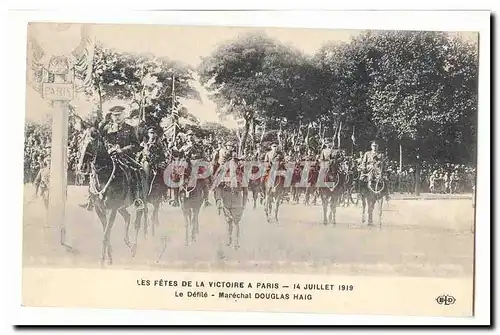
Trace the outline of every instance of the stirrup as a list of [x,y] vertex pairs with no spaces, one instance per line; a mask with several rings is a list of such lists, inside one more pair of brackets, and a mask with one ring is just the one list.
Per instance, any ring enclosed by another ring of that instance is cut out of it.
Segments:
[[135,207],[136,205],[136,209],[141,210],[145,208],[144,203],[142,200],[143,199],[135,199],[134,202]]
[[93,207],[93,204],[89,201],[88,203],[84,204],[79,204],[80,207],[86,209],[88,211],[92,211]]

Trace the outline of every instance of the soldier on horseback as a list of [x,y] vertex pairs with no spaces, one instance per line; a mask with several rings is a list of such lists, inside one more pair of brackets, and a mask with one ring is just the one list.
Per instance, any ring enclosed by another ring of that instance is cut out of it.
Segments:
[[273,142],[271,146],[271,150],[270,150],[265,154],[264,159],[264,163],[272,164],[274,162],[279,162],[283,160],[284,159],[284,155],[282,151],[278,149],[278,144],[277,142]]
[[[134,204],[137,209],[144,209],[144,202],[146,183],[144,170],[140,163],[133,159],[140,148],[139,142],[133,127],[125,122],[124,113],[126,109],[125,104],[118,104],[111,107],[104,121],[99,127],[105,142],[108,152],[112,158],[121,168],[124,172],[126,178],[131,188]],[[90,211],[93,207],[89,197],[87,203],[80,206]]]
[[158,134],[159,130],[154,127],[149,127],[147,132],[147,136],[146,140],[141,143],[142,150],[138,154],[138,161],[143,167],[145,171],[147,181],[150,189],[155,178],[160,169],[165,168],[166,157],[163,145]]
[[[218,150],[215,153],[212,160],[213,171],[213,175],[216,176],[218,169],[224,165],[227,162],[233,159],[236,159],[237,157],[235,146],[230,140],[225,143],[225,147]],[[220,190],[218,186],[215,189],[214,195],[218,210],[221,206],[221,199]]]
[[[206,154],[204,146],[202,142],[197,138],[192,130],[187,131],[187,140],[184,146],[180,150],[184,158],[186,159],[188,171],[191,171],[194,162],[206,159]],[[209,178],[205,178],[200,180],[202,185],[204,205],[209,206],[211,205],[208,199],[209,195]],[[188,183],[189,179],[184,182]]]
[[[379,150],[379,144],[374,140],[371,144],[371,151],[365,152],[361,161],[360,168],[361,173],[360,180],[362,181],[366,181],[370,182],[374,176],[373,174],[375,166],[382,164],[385,158],[383,154]],[[381,177],[385,178],[385,174]]]

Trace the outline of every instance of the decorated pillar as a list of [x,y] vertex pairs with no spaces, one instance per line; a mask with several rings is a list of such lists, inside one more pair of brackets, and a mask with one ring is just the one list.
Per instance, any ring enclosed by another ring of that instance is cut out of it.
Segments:
[[84,24],[38,23],[31,23],[28,28],[29,51],[28,56],[28,74],[29,82],[41,95],[45,99],[49,101],[52,107],[52,135],[49,198],[49,204],[47,216],[50,223],[60,227],[61,244],[65,245],[65,208],[67,192],[68,140],[68,130],[69,106],[71,100],[75,99],[76,93],[83,90],[91,81],[93,54],[95,44],[90,32],[90,25]]

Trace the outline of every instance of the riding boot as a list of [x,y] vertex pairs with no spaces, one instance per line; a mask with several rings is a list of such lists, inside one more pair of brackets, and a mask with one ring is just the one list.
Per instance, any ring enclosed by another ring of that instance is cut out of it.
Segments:
[[135,181],[133,184],[135,186],[134,189],[134,204],[136,208],[136,209],[140,210],[144,209],[144,203],[143,198],[144,200],[142,177],[139,170],[134,170],[134,173],[133,173]]

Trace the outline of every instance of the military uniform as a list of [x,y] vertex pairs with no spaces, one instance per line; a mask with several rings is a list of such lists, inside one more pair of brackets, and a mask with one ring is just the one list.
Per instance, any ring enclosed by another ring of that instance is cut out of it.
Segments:
[[[111,115],[118,117],[122,115],[126,108],[121,105],[116,105],[111,108],[106,116],[105,121],[100,124],[99,127],[103,135],[106,147],[111,156],[114,161],[122,166],[126,178],[132,189],[132,194],[135,206],[141,210],[144,206],[144,200],[147,190],[147,184],[145,172],[141,164],[134,159],[140,148],[139,142],[136,136],[134,128],[130,125],[124,122],[114,122],[108,117]],[[93,204],[89,203],[81,206],[90,210]]]
[[[361,161],[360,167],[361,173],[361,180],[366,180],[370,181],[373,176],[372,172],[375,165],[384,161],[384,154],[378,151],[378,145],[374,141],[372,144],[372,150],[365,152]],[[385,172],[381,170],[383,179],[387,179],[387,176],[383,173]]]
[[[212,159],[213,175],[218,178],[219,169],[228,162],[233,159],[237,159],[236,154],[233,143],[227,142],[225,148],[220,149],[216,151]],[[218,184],[214,191],[214,197],[215,197],[218,209],[220,210],[222,203],[220,202],[222,198],[222,191]],[[243,191],[243,202],[246,202],[248,189],[247,191],[246,187]]]
[[[193,162],[206,159],[206,154],[204,146],[202,142],[195,139],[196,138],[190,138],[186,143],[180,150],[181,154],[186,160],[188,164],[188,169],[191,170]],[[202,187],[204,199],[204,205],[209,207],[210,203],[208,199],[209,195],[209,186],[210,178],[204,178],[199,180]],[[187,136],[194,136],[194,133],[192,131],[188,131]],[[184,181],[188,184],[189,179]]]
[[148,128],[148,138],[146,142],[141,143],[142,151],[138,153],[138,160],[144,168],[149,187],[148,192],[149,193],[159,169],[163,168],[166,162],[166,157],[162,143],[157,136],[156,130],[153,128]]
[[375,163],[379,162],[383,160],[383,154],[379,152],[369,151],[365,153],[361,162],[361,168],[364,170],[371,169]]
[[264,157],[264,162],[267,163],[273,163],[278,162],[284,158],[282,152],[281,152],[278,150],[271,150],[267,152]]

